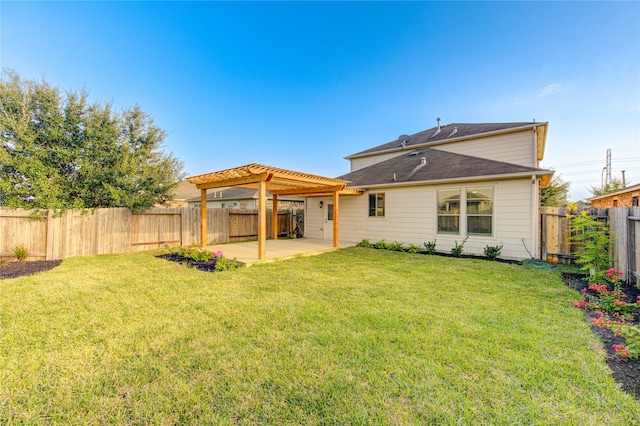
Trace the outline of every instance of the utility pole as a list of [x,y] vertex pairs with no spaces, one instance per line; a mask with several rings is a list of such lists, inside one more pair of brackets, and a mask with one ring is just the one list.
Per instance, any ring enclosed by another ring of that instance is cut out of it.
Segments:
[[606,176],[606,183],[608,186],[611,182],[611,149],[607,149],[606,154],[606,167],[607,171]]

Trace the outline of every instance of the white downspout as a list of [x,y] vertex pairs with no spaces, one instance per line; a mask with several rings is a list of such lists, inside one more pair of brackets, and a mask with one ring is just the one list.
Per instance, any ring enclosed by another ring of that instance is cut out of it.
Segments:
[[535,123],[535,119],[534,118],[533,133],[533,164],[532,166],[536,168],[538,167],[537,152],[537,127]]
[[532,177],[532,183],[533,187],[532,192],[532,229],[532,249],[533,249],[532,253],[535,258],[539,258],[539,246],[538,242],[539,238],[538,225],[539,208],[538,206],[539,200],[539,196],[538,194],[539,190],[537,182],[537,175],[533,174]]

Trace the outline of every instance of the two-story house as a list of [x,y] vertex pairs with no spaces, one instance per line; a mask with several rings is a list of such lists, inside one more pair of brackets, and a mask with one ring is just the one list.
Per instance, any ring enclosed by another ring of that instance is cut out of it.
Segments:
[[[472,124],[460,123],[441,125],[439,119],[436,127],[411,135],[403,135],[396,140],[350,155],[351,172],[337,178],[349,181],[348,187],[364,191],[364,196],[340,197],[340,241],[357,242],[363,239],[418,244],[436,240],[436,250],[447,252],[457,243],[468,237],[463,253],[481,255],[485,246],[503,245],[501,257],[515,259],[535,258],[539,252],[539,191],[550,182],[553,171],[538,168],[544,154],[548,123],[529,122]],[[305,237],[332,239],[333,198],[328,197],[307,199],[305,219]]]

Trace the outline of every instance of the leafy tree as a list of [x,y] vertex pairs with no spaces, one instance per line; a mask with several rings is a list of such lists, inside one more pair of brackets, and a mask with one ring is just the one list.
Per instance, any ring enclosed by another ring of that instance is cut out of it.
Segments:
[[540,190],[540,201],[542,206],[555,207],[564,205],[567,201],[567,194],[570,186],[570,182],[564,182],[560,175],[555,175],[551,181],[548,187]]
[[10,207],[62,209],[71,208],[126,207],[138,211],[172,199],[171,191],[183,177],[182,170],[183,164],[170,153],[163,152],[162,147],[167,134],[153,123],[153,119],[137,106],[115,113],[111,104],[102,105],[88,102],[88,92],[67,91],[64,95],[44,81],[23,80],[13,72],[3,71],[0,83],[0,203]]
[[588,189],[593,195],[595,197],[603,195],[617,191],[623,189],[623,183],[621,178],[614,176],[611,181],[607,183],[602,187],[596,187],[592,185]]

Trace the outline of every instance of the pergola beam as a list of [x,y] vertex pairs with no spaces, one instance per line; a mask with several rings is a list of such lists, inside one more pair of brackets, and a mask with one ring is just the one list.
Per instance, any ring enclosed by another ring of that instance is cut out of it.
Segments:
[[249,184],[253,184],[269,180],[269,172],[264,172],[264,173],[242,177],[226,179],[227,180],[218,180],[214,182],[198,184],[195,186],[200,189],[207,189],[223,187],[234,186],[239,186]]
[[344,189],[345,185],[330,186],[326,186],[306,187],[300,187],[292,189],[279,190],[275,189],[271,189],[270,191],[272,194],[283,195],[297,195],[301,194],[328,193],[332,193]]

